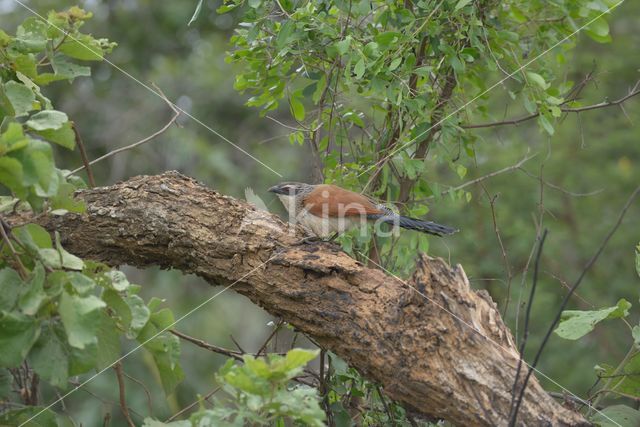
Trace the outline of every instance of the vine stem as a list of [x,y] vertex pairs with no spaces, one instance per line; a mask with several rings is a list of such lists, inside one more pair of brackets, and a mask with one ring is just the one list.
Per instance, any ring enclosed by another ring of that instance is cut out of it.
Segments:
[[[610,390],[610,386],[614,379],[618,378],[617,376],[631,358],[635,356],[638,352],[634,343],[629,350],[625,356],[609,377],[606,382],[600,390]],[[607,393],[603,392],[604,393],[597,393],[598,395],[594,402],[593,402],[592,406],[596,407],[601,400]]]

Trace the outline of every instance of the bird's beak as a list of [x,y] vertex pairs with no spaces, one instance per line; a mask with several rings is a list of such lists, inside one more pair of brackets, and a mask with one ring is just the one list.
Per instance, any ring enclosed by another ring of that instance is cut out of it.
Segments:
[[277,194],[283,194],[282,190],[281,190],[279,185],[275,185],[277,186],[273,186],[268,189],[268,192],[271,192]]

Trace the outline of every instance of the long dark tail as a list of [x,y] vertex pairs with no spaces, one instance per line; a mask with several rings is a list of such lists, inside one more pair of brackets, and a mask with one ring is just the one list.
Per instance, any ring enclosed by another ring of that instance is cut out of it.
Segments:
[[369,215],[369,219],[379,219],[386,223],[393,225],[396,224],[403,228],[422,232],[438,236],[443,236],[453,234],[459,230],[457,229],[432,222],[401,216],[379,215]]

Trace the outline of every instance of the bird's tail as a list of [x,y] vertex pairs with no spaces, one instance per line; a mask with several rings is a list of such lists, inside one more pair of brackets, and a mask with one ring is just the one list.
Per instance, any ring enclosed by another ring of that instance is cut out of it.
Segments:
[[[393,225],[396,224],[400,227],[438,236],[443,236],[452,234],[458,231],[458,229],[435,223],[430,221],[426,221],[402,216],[381,215],[374,219],[379,219],[386,223]],[[368,216],[373,219],[373,214]]]

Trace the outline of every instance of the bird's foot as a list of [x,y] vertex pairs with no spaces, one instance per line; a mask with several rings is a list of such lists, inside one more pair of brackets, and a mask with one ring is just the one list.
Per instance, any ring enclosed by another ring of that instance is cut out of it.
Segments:
[[312,244],[327,243],[340,246],[335,242],[335,238],[339,235],[336,233],[328,238],[322,238],[318,236],[309,236],[299,240],[299,241],[294,243],[292,246],[296,246],[308,244]]

